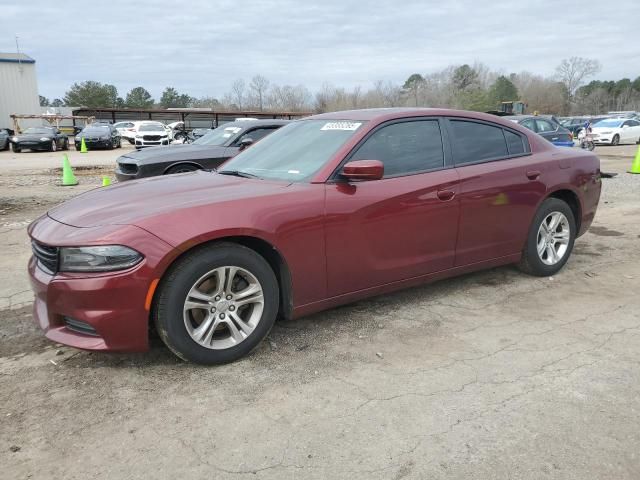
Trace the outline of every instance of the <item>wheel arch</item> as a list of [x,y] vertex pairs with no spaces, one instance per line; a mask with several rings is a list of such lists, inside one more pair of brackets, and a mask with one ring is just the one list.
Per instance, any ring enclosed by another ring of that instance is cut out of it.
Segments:
[[[293,293],[291,275],[287,262],[281,252],[271,243],[259,237],[250,235],[228,235],[193,244],[170,261],[166,266],[160,277],[160,284],[170,268],[183,258],[197,249],[212,247],[212,248],[221,243],[234,243],[250,249],[257,253],[264,258],[272,269],[278,282],[279,290],[279,300],[278,315],[285,319],[291,319],[293,310]],[[156,304],[159,287],[153,293],[152,305]],[[152,315],[150,315],[149,321],[152,322]]]
[[172,168],[182,165],[190,165],[202,170],[204,167],[196,162],[197,161],[189,160],[185,160],[181,161],[177,161],[173,163],[166,167],[163,171],[163,175],[167,174],[168,171]]
[[543,201],[549,198],[556,198],[563,201],[568,204],[573,213],[576,224],[576,231],[578,236],[580,231],[582,222],[582,213],[583,209],[581,203],[580,198],[576,192],[572,189],[567,187],[561,187],[548,193],[548,194],[543,200]]

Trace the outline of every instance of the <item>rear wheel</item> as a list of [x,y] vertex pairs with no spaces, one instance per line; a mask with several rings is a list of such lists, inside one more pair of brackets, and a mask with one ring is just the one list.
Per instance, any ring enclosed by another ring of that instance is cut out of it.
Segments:
[[619,135],[616,134],[612,139],[611,144],[612,146],[616,146],[619,145],[620,139]]
[[227,363],[236,360],[249,353],[268,334],[274,323],[278,309],[278,284],[274,273],[265,259],[251,249],[231,243],[221,243],[215,246],[199,248],[177,262],[162,280],[152,314],[159,334],[164,342],[176,355],[185,360],[207,365]]
[[195,171],[200,169],[197,166],[189,164],[179,164],[181,165],[176,165],[167,170],[166,174],[173,174],[190,172]]
[[572,210],[564,201],[554,198],[548,198],[541,205],[533,220],[519,266],[522,271],[535,276],[549,276],[558,272],[568,260],[573,247],[576,235],[576,223]]

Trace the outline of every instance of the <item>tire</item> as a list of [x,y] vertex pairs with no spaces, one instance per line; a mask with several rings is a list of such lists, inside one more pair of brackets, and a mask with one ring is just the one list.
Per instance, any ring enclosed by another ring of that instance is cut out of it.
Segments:
[[133,145],[134,145],[135,141],[132,139],[127,139],[130,144]]
[[11,148],[14,153],[19,153],[21,152],[21,148],[15,144],[11,144]]
[[[263,257],[247,247],[227,242],[198,248],[176,262],[161,280],[152,309],[152,316],[160,337],[170,350],[184,360],[206,365],[222,364],[234,361],[248,354],[265,338],[273,326],[278,311],[279,289],[275,274]],[[229,269],[235,267],[239,272],[231,276],[239,281],[228,291],[226,285],[221,289],[227,294],[232,293],[232,300],[214,295],[218,289],[220,276],[229,277]],[[262,304],[256,303],[235,306],[236,302],[252,300],[257,293],[245,296],[244,300],[238,300],[234,297],[246,290],[260,288]],[[186,302],[190,297],[191,308],[187,307]],[[236,317],[242,319],[245,323],[235,321]],[[198,327],[206,328],[201,332],[196,331]],[[202,341],[197,341],[194,337],[200,337]]]
[[619,145],[620,139],[619,135],[616,134],[612,139],[611,144],[612,146],[616,146]]
[[113,150],[115,147],[114,141],[112,139],[111,141],[108,147],[107,146],[108,150]]
[[57,150],[57,145],[55,140],[56,139],[52,140],[50,148],[49,147],[50,152],[56,152]]
[[[535,215],[527,237],[527,241],[524,248],[520,262],[518,266],[525,273],[536,276],[551,276],[558,272],[568,260],[571,254],[576,236],[576,222],[572,210],[566,202],[556,198],[547,198],[541,205]],[[564,217],[566,224],[561,221],[556,230],[549,234],[556,244],[545,247],[541,255],[538,251],[538,247],[546,244],[542,225],[543,221],[549,226],[548,220],[555,214],[559,214]],[[557,261],[550,258],[550,248],[558,253],[562,252]],[[563,241],[559,240],[562,235]]]
[[117,148],[121,148],[122,147],[121,138],[119,138],[117,144]]
[[175,165],[173,166],[165,172],[165,175],[173,174],[190,172],[198,170],[201,170],[197,166],[189,164],[178,164],[180,165]]
[[66,151],[69,150],[69,143],[68,139],[65,139],[63,143],[62,150]]

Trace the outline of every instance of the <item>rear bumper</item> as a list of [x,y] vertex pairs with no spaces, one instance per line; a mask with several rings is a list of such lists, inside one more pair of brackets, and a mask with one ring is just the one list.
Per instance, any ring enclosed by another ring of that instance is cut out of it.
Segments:
[[556,141],[552,142],[555,146],[566,147],[572,147],[574,146],[574,142],[572,141]]
[[145,308],[146,297],[153,280],[161,275],[163,259],[168,258],[173,248],[163,241],[143,230],[133,226],[77,228],[62,224],[46,216],[33,223],[29,230],[31,237],[42,243],[53,246],[67,244],[70,237],[77,244],[96,244],[96,239],[107,238],[108,242],[131,246],[143,254],[145,259],[131,269],[115,272],[87,274],[71,273],[58,273],[51,275],[40,268],[32,256],[28,264],[28,273],[35,297],[33,311],[34,319],[49,340],[84,350],[131,352],[148,350],[148,333],[149,311]]

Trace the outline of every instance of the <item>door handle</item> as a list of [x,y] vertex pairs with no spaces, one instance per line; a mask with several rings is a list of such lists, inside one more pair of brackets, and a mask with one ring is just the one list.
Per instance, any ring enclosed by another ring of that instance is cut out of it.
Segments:
[[534,180],[538,179],[541,174],[541,172],[539,171],[527,171],[526,175],[529,180]]
[[448,201],[454,198],[455,194],[455,192],[451,190],[440,190],[438,191],[437,192],[437,197],[442,201]]

